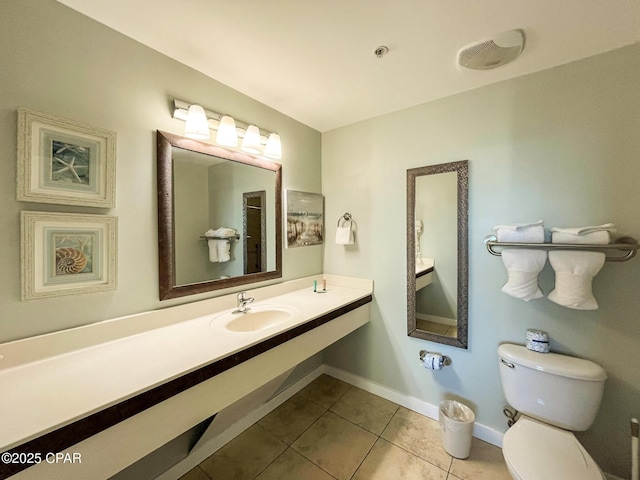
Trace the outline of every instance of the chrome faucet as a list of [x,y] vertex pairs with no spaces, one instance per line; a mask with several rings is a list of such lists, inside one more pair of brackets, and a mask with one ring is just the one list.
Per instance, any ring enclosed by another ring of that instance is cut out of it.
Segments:
[[237,309],[232,313],[247,313],[247,311],[251,309],[247,307],[247,304],[251,303],[255,300],[254,299],[253,297],[245,297],[246,293],[247,292],[241,292],[237,294]]

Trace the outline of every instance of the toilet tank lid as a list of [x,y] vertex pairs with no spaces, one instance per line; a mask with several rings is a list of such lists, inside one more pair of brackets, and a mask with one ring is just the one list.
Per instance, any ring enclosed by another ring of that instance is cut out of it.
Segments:
[[565,377],[589,381],[604,381],[607,377],[606,373],[603,368],[591,361],[583,359],[556,353],[541,353],[532,351],[521,345],[509,344],[501,344],[498,348],[498,355],[503,359],[509,362],[537,370]]

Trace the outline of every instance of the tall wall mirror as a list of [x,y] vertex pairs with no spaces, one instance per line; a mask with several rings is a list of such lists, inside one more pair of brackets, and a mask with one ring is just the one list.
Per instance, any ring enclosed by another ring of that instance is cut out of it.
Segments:
[[159,247],[159,287],[161,300],[258,282],[282,276],[282,214],[281,165],[276,163],[158,130],[157,135],[158,223]]
[[421,167],[407,170],[407,319],[408,335],[423,339],[467,349],[468,315],[468,160]]

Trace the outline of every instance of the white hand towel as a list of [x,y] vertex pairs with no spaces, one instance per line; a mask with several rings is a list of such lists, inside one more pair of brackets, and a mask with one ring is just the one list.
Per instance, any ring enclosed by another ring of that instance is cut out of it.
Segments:
[[209,239],[207,242],[208,243],[209,251],[209,261],[212,263],[218,263],[219,261],[218,248],[218,242],[220,242],[220,240]]
[[349,221],[348,224],[344,226],[338,226],[336,232],[335,243],[339,245],[349,245],[354,244],[354,235],[352,230],[352,226]]
[[555,288],[549,294],[548,299],[560,305],[579,310],[594,310],[598,308],[598,304],[592,292],[592,279],[600,270],[604,264],[606,254],[599,252],[567,251],[550,251],[549,256],[549,261],[556,274]]
[[[543,297],[536,278],[546,263],[547,252],[543,250],[525,249],[515,249],[505,248],[502,252],[502,259],[508,274],[507,283],[502,287],[501,291],[511,296],[527,301]],[[494,227],[499,242],[532,243],[544,243],[544,233],[543,220],[527,224],[499,225]]]
[[217,246],[218,254],[218,262],[221,263],[228,262],[230,259],[230,240],[218,240]]

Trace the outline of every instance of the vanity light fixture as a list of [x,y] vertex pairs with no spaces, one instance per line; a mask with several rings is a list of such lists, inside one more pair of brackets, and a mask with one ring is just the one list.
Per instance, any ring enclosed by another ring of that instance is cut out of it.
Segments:
[[261,154],[261,145],[260,132],[257,126],[253,125],[249,125],[247,128],[242,142],[241,149],[249,153],[256,154]]
[[216,143],[226,146],[230,146],[234,147],[238,145],[238,137],[236,124],[234,119],[231,116],[225,115],[220,119],[216,137]]
[[174,104],[173,118],[185,121],[185,136],[196,139],[205,140],[210,138],[210,130],[216,130],[215,143],[230,147],[238,147],[239,143],[238,137],[243,138],[239,148],[253,155],[263,155],[270,158],[277,159],[282,159],[282,150],[280,137],[277,133],[261,130],[258,126],[238,121],[229,115],[225,115],[204,109],[202,106],[175,99]]
[[281,159],[281,143],[279,134],[275,133],[271,133],[268,138],[267,144],[266,144],[264,152],[265,156],[270,158]]
[[185,122],[185,136],[191,138],[201,140],[210,138],[210,130],[205,112],[202,106],[195,104],[189,106]]

